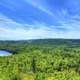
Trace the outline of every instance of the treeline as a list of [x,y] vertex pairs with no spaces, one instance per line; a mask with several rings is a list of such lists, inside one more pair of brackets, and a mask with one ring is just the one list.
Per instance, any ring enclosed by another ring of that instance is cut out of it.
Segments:
[[[0,41],[0,49],[12,51],[15,51],[15,54],[8,56],[4,57],[6,56],[0,57],[0,79],[3,80],[80,80],[80,49],[79,47],[71,47],[67,45],[66,44],[66,43],[59,45],[61,44],[56,45],[51,44],[50,42],[51,40],[48,43],[47,40],[45,44],[39,41],[40,44],[36,43],[38,44],[31,44],[31,42],[27,43],[22,43],[14,41],[8,42],[10,41],[6,42],[8,41],[4,42],[3,40],[3,45]],[[46,40],[42,41],[44,42]],[[33,40],[32,42],[34,42]],[[57,44],[57,40],[56,43]],[[74,42],[73,40],[72,42]],[[75,43],[77,43],[76,41]],[[75,45],[77,46],[77,44]]]
[[0,41],[0,46],[1,44],[8,45],[18,45],[29,44],[27,45],[32,44],[30,45],[35,44],[33,45],[37,44],[41,45],[45,44],[50,45],[56,45],[54,46],[59,45],[67,45],[69,47],[80,47],[80,39],[36,39],[32,40],[23,40],[17,41],[19,40],[15,41],[10,41],[4,40],[6,41]]

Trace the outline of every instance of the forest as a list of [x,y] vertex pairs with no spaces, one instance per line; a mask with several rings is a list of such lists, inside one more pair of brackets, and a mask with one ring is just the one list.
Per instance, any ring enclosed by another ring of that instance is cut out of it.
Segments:
[[0,41],[0,50],[4,50],[8,51],[12,53],[12,55],[8,56],[0,56],[0,80],[80,80],[80,40],[78,39],[39,39],[37,40],[30,40],[14,41]]

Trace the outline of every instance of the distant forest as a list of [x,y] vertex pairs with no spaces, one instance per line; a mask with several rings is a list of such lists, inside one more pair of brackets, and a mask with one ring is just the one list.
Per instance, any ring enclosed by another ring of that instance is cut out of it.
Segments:
[[9,52],[13,55],[5,56],[0,56],[0,80],[80,80],[80,40],[78,39],[37,39],[39,40],[35,39],[37,40],[30,40],[14,41],[0,41],[0,50],[4,50]]

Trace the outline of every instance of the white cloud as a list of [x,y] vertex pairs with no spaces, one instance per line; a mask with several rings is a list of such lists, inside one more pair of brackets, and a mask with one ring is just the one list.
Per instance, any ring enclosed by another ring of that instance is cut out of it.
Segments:
[[[42,3],[39,2],[39,0],[33,0],[35,1],[31,0],[25,0],[26,2],[30,4],[44,12],[49,15],[53,17],[55,17],[55,13],[54,15],[52,11],[51,12],[48,6],[44,4],[43,6]],[[42,0],[42,2],[43,2],[43,1]],[[45,3],[46,3],[46,2],[45,1]]]
[[[53,26],[55,25],[50,26],[46,25],[46,24],[35,21],[35,23],[33,24],[21,24],[14,21],[3,15],[0,15],[0,40],[5,40],[5,39],[9,40],[7,39],[11,40],[15,40],[28,39],[34,39],[49,38],[80,38],[80,34],[79,36],[80,32],[80,28],[79,25],[80,25],[79,21],[75,21],[77,20],[71,18],[70,20],[65,22],[66,21],[62,21],[60,26]],[[63,28],[67,30],[66,31],[64,30],[57,29],[57,27]]]

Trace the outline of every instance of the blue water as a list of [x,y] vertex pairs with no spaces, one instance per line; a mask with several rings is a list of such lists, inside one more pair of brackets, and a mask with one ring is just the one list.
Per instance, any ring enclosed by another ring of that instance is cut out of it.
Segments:
[[11,55],[11,53],[7,51],[3,50],[0,50],[0,56],[7,56]]

